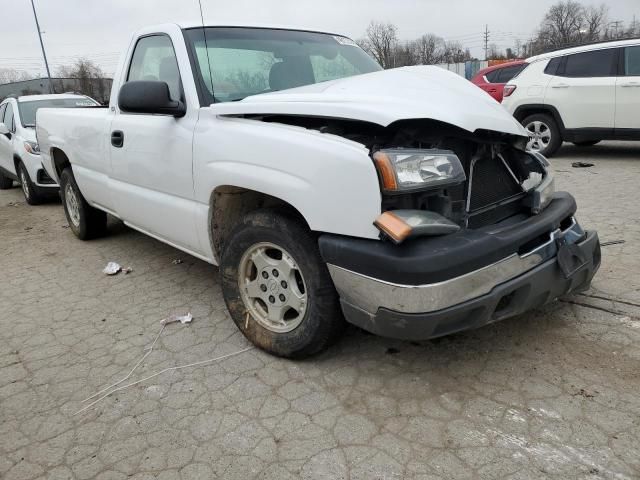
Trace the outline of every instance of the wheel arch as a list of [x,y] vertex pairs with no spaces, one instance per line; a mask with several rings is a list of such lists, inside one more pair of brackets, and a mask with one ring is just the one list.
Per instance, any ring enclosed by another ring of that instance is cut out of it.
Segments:
[[545,104],[530,104],[518,106],[513,115],[520,123],[527,117],[534,114],[550,114],[555,121],[562,135],[564,136],[565,128],[562,118],[558,110],[554,106]]
[[13,160],[15,171],[16,176],[19,176],[18,167],[18,166],[22,161],[21,157],[16,153],[14,153],[13,156]]
[[51,157],[53,166],[57,177],[58,183],[63,170],[68,167],[71,167],[71,163],[68,157],[64,151],[59,148],[53,147],[50,152]]
[[310,230],[308,222],[299,210],[290,203],[280,198],[258,191],[233,185],[220,185],[211,193],[209,206],[208,223],[209,240],[215,260],[219,263],[225,242],[233,229],[247,213],[264,208],[271,208],[280,210],[292,216]]

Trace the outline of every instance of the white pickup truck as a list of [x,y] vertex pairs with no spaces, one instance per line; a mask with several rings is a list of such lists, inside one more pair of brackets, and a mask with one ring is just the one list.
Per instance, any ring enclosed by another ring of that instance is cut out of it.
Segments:
[[583,230],[574,218],[576,203],[568,193],[555,193],[552,175],[543,156],[525,151],[527,133],[497,102],[462,78],[435,67],[411,67],[384,71],[349,38],[335,34],[280,28],[238,26],[182,26],[171,24],[146,28],[134,35],[115,75],[109,108],[39,110],[37,118],[37,135],[45,168],[61,185],[63,204],[72,231],[83,240],[105,233],[107,213],[123,220],[127,225],[219,267],[224,298],[236,326],[256,345],[278,356],[299,357],[319,352],[338,336],[346,320],[376,334],[403,339],[427,339],[490,323],[534,308],[567,293],[587,288],[601,261],[597,233]]

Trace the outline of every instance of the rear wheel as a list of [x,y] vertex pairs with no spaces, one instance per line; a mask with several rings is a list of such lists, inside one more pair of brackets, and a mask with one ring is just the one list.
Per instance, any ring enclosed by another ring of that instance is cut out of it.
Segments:
[[599,141],[601,140],[591,140],[589,141],[584,141],[574,142],[573,141],[574,145],[581,147],[586,147],[593,146],[601,142]]
[[23,193],[25,197],[26,202],[30,205],[37,205],[41,203],[44,199],[38,190],[38,188],[33,183],[26,168],[22,162],[18,163],[17,171]]
[[12,188],[13,184],[13,179],[10,178],[6,176],[1,172],[0,173],[0,190],[6,190]]
[[560,148],[562,141],[560,131],[555,121],[550,115],[544,114],[534,114],[525,118],[522,123],[529,134],[529,141],[526,147],[530,150],[538,152],[547,157],[551,157]]
[[220,265],[222,289],[226,304],[236,325],[253,344],[274,355],[292,358],[299,358],[314,354],[328,347],[340,334],[344,325],[338,298],[327,268],[320,256],[316,237],[294,217],[270,210],[260,210],[246,215],[241,222],[232,232],[226,242]]
[[71,168],[66,168],[62,173],[60,177],[60,192],[65,214],[71,229],[79,239],[86,240],[98,237],[105,233],[107,220],[106,213],[89,205],[81,194],[74,177]]

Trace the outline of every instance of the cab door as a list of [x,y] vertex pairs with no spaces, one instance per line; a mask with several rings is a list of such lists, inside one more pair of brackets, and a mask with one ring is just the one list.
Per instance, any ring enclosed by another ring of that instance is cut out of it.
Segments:
[[[117,215],[130,225],[178,247],[191,251],[198,251],[199,245],[194,226],[194,197],[192,167],[192,146],[193,134],[198,115],[198,109],[189,107],[184,117],[178,118],[168,115],[128,113],[120,111],[117,105],[111,105],[115,110],[107,141],[111,160],[110,188]],[[172,39],[168,34],[158,33],[139,37],[124,71],[122,81],[151,80],[167,82],[173,100],[185,100],[178,60]]]
[[640,135],[640,45],[622,48],[622,56],[623,64],[620,75],[617,79],[616,92],[616,114],[615,119],[616,137],[623,138],[628,136],[636,138]]
[[556,73],[547,86],[544,103],[555,107],[560,114],[566,129],[598,129],[612,134],[615,120],[617,61],[617,49],[600,49],[565,56]]

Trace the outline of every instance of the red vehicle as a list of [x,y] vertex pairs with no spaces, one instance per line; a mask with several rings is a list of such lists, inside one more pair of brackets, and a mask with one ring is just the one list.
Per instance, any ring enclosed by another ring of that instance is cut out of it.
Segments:
[[500,103],[503,98],[504,85],[508,82],[525,68],[527,64],[524,60],[518,60],[497,65],[481,69],[470,81],[488,93]]

